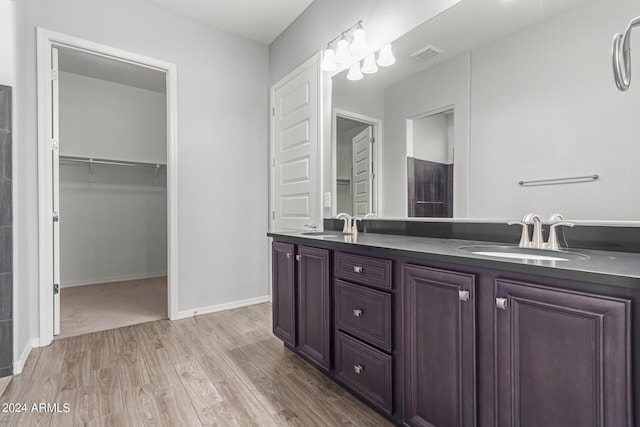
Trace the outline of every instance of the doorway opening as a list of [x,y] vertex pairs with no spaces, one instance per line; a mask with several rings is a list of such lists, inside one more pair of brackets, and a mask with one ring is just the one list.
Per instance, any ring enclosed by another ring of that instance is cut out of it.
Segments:
[[40,345],[48,345],[55,336],[66,337],[169,317],[174,318],[177,310],[175,292],[177,251],[176,190],[176,69],[174,65],[44,30],[38,29],[39,124],[40,244]]
[[428,113],[407,120],[407,207],[408,217],[434,217],[453,218],[454,160],[454,108],[447,108],[436,113]]
[[333,142],[334,170],[333,189],[334,199],[332,213],[333,217],[339,213],[346,213],[352,216],[363,217],[368,214],[380,215],[380,194],[378,187],[380,180],[380,157],[379,152],[380,144],[381,124],[380,120],[336,109],[334,113],[333,124]]

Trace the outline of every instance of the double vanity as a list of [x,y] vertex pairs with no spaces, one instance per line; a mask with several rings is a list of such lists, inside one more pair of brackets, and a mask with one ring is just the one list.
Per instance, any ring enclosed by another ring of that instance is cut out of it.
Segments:
[[640,369],[640,328],[634,325],[640,317],[640,254],[591,250],[544,251],[521,248],[514,244],[374,233],[346,234],[330,230],[322,232],[271,232],[273,270],[273,332],[291,350],[396,424],[423,426],[636,426],[640,404]]

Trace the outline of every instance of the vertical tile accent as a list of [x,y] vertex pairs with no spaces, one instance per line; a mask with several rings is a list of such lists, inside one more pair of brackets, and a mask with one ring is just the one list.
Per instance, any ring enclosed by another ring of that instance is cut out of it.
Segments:
[[0,131],[0,179],[5,178],[12,178],[12,159],[11,138],[11,134],[4,131]]
[[11,132],[11,109],[12,105],[11,88],[7,86],[0,85],[0,130]]
[[0,377],[12,375],[13,349],[13,314],[12,310],[13,300],[13,276],[12,272],[13,262],[12,196],[12,98],[11,87],[0,85]]
[[[3,369],[12,367],[13,351],[12,347],[13,339],[13,324],[12,320],[7,320],[5,321],[0,321],[0,341],[3,345],[0,345],[0,369]],[[4,345],[4,344],[8,343],[8,345]]]
[[12,273],[2,273],[0,276],[0,321],[8,320],[12,319],[12,290]]

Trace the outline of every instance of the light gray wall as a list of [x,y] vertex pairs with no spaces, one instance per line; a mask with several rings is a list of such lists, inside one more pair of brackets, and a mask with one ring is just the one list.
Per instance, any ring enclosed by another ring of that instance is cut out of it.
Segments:
[[454,164],[454,217],[465,217],[467,210],[467,187],[468,183],[467,164],[469,121],[469,55],[465,53],[416,74],[387,87],[384,93],[384,135],[382,167],[383,171],[383,189],[384,217],[407,217],[407,177],[406,153],[407,129],[406,122],[408,118],[431,112],[435,112],[449,106],[453,106],[454,112],[455,155]]
[[38,26],[174,63],[178,65],[178,159],[179,163],[178,214],[178,309],[184,311],[266,295],[268,291],[266,237],[267,219],[258,207],[267,206],[268,187],[263,177],[268,176],[267,161],[268,52],[266,46],[213,28],[140,0],[62,0],[54,2],[43,0],[24,0],[16,3],[20,29],[18,71],[20,88],[18,125],[21,137],[18,160],[22,168],[18,205],[21,222],[21,249],[19,266],[23,283],[30,291],[31,336],[38,337],[38,280],[35,267],[38,261],[37,181],[36,58],[35,27]]
[[424,160],[446,164],[450,164],[454,161],[451,156],[453,150],[450,150],[449,135],[452,133],[447,118],[452,115],[441,113],[413,120],[413,138],[412,145],[414,158]]
[[14,79],[14,2],[10,0],[0,0],[0,84],[13,87]]
[[[88,166],[62,162],[60,170],[61,286],[110,282],[165,275],[167,271],[167,221],[166,172],[159,173],[158,186],[153,186],[153,169],[101,166],[94,166],[95,183],[88,183]],[[59,75],[60,135],[60,155],[68,155],[158,163],[166,163],[166,94],[61,71]]]
[[[588,1],[577,7],[473,52],[471,98],[471,216],[483,218],[518,218],[527,212],[537,212],[545,217],[557,211],[572,219],[601,219],[640,220],[640,198],[633,183],[640,183],[640,169],[637,165],[640,154],[639,136],[640,132],[640,99],[636,80],[629,92],[621,93],[615,87],[611,67],[611,42],[613,34],[623,30],[630,18],[638,14],[637,0],[619,0],[614,3],[603,1]],[[516,183],[520,180],[579,176],[600,173],[601,181],[582,184],[544,186],[523,188]],[[633,60],[637,67],[639,58],[636,50]]]
[[60,99],[60,154],[156,163],[166,163],[166,95],[162,93],[61,71],[59,75]]

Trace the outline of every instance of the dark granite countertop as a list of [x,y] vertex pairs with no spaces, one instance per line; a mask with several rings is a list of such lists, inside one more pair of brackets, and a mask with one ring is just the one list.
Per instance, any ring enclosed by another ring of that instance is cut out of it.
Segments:
[[346,251],[357,249],[363,251],[376,250],[371,256],[387,254],[485,268],[532,274],[548,277],[595,283],[605,285],[640,289],[640,254],[634,253],[571,249],[569,251],[589,256],[585,259],[562,261],[550,261],[511,259],[480,255],[460,250],[459,247],[473,245],[503,245],[499,243],[452,239],[445,239],[384,234],[360,233],[356,236],[346,235],[332,236],[304,235],[300,232],[267,232],[268,236],[295,243]]

